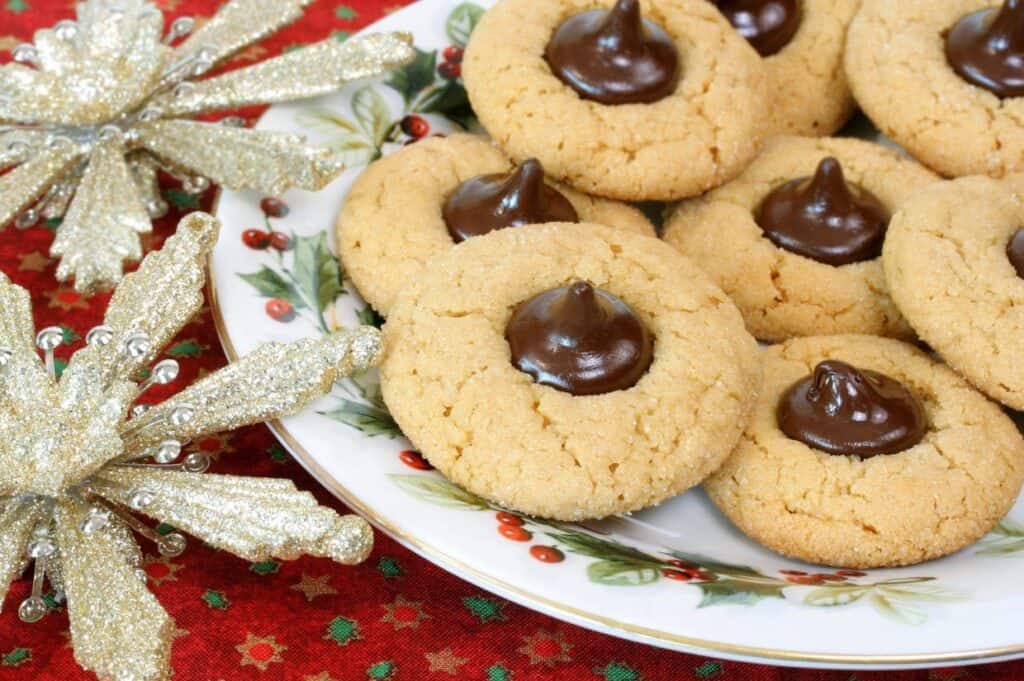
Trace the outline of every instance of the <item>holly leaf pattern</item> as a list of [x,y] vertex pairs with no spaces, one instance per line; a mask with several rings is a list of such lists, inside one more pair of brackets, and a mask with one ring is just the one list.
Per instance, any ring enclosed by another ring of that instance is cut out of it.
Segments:
[[702,592],[702,598],[697,607],[701,608],[723,604],[746,605],[754,605],[766,598],[783,598],[784,583],[766,577],[759,580],[750,580],[725,578],[714,581],[702,582],[696,584]]
[[411,62],[403,67],[393,70],[385,82],[389,86],[401,94],[408,107],[422,90],[434,83],[435,77],[434,71],[436,60],[436,51],[424,51],[414,47],[415,57]]
[[[352,109],[362,130],[373,142],[374,146],[379,147],[386,139],[391,127],[391,113],[386,101],[374,86],[365,86],[355,93],[352,100]],[[350,136],[348,140],[353,140],[354,136]]]
[[401,435],[400,429],[387,410],[374,406],[360,403],[347,399],[342,399],[338,407],[329,411],[317,412],[326,417],[357,429],[369,437],[386,436],[393,438]]
[[1017,523],[1009,520],[1004,520],[987,536],[978,543],[982,548],[976,553],[984,555],[1009,555],[1024,552],[1024,524]]
[[658,569],[648,564],[633,562],[626,562],[614,560],[601,560],[591,563],[587,568],[588,578],[593,582],[608,586],[642,586],[655,582],[660,578]]
[[295,238],[294,263],[294,277],[301,290],[303,298],[311,304],[318,305],[317,310],[321,312],[334,302],[344,291],[340,265],[328,247],[326,233],[322,232],[315,236],[307,237],[300,236]]
[[561,532],[547,532],[548,535],[573,553],[603,560],[627,564],[656,566],[660,566],[661,562],[657,558],[635,548],[619,543],[574,530],[565,530]]
[[302,297],[292,284],[287,281],[278,273],[266,266],[262,266],[256,273],[239,273],[239,277],[254,288],[259,295],[268,298],[277,298],[287,300],[296,308],[306,307]]
[[377,328],[382,328],[385,319],[369,305],[365,305],[357,311],[357,317],[360,323],[360,324],[373,326]]
[[456,6],[448,16],[445,27],[447,37],[452,43],[464,48],[468,42],[470,35],[484,13],[483,8],[473,3],[465,2]]
[[490,510],[490,504],[481,498],[441,477],[421,475],[391,475],[389,476],[405,493],[438,506],[464,510]]

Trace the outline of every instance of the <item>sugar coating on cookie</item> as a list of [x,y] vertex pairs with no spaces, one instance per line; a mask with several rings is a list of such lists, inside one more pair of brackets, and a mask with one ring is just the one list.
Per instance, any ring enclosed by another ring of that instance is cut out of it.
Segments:
[[1018,177],[1005,181],[974,177],[941,183],[918,194],[894,217],[883,253],[884,271],[892,296],[916,332],[950,364],[982,391],[1015,409],[1024,409],[1024,366],[1019,359],[1017,345],[1024,336],[1024,283],[1007,256],[1007,247],[1012,237],[1024,224],[1024,182]]
[[[791,39],[778,51],[763,58],[767,81],[771,84],[772,106],[768,109],[774,120],[773,130],[778,134],[817,136],[829,135],[841,128],[854,112],[855,106],[842,64],[848,26],[860,5],[860,0],[798,0],[800,15],[799,25]],[[737,3],[745,9],[749,3]]]
[[945,35],[963,16],[999,4],[988,0],[865,0],[849,29],[844,65],[855,99],[878,128],[925,164],[946,176],[981,174],[998,177],[1024,169],[1024,97],[1002,99],[960,77],[950,65],[945,52]]
[[735,176],[755,156],[769,127],[766,80],[761,59],[709,1],[701,0],[648,0],[640,3],[645,17],[659,25],[674,39],[683,68],[675,93],[654,103],[606,105],[584,99],[554,75],[544,57],[550,37],[565,20],[584,11],[611,6],[610,0],[502,0],[485,14],[474,31],[465,54],[462,73],[472,105],[486,129],[515,160],[538,157],[550,173],[584,192],[626,200],[667,200],[696,195]]
[[886,291],[880,258],[838,266],[828,265],[780,248],[769,240],[755,218],[755,211],[772,191],[794,179],[810,176],[826,156],[838,159],[847,180],[873,193],[893,213],[916,191],[939,179],[920,165],[876,144],[855,139],[781,137],[771,140],[760,155],[738,178],[702,197],[682,202],[666,222],[664,239],[697,262],[737,304],[751,333],[764,341],[779,341],[793,337],[846,333],[863,333],[905,338],[913,334]]
[[[1011,508],[1024,481],[1024,442],[1010,418],[948,368],[905,342],[866,336],[833,336],[792,340],[764,351],[764,385],[751,420],[735,452],[704,485],[714,504],[747,535],[772,550],[794,558],[837,567],[863,568],[908,565],[943,556],[968,546],[992,529]],[[864,459],[825,453],[786,436],[778,427],[776,409],[782,394],[825,359],[838,360],[892,377],[914,392],[924,405],[930,427],[921,442],[901,452]]]
[[[432,261],[431,266],[401,293],[384,328],[388,353],[381,373],[383,395],[396,422],[430,462],[453,481],[498,504],[532,515],[568,520],[605,517],[651,506],[700,482],[720,465],[736,442],[757,392],[761,373],[756,346],[732,303],[697,267],[657,239],[595,225],[554,224],[499,231],[464,242]],[[538,383],[513,365],[505,330],[516,306],[539,293],[583,280],[624,300],[654,336],[654,358],[648,370],[631,389],[579,397]]]
[[[446,226],[442,211],[446,198],[463,182],[480,175],[509,172],[513,166],[509,159],[485,138],[476,135],[457,134],[444,138],[428,138],[372,163],[355,181],[340,212],[336,227],[340,257],[361,295],[381,314],[387,315],[398,292],[404,285],[420,276],[430,258],[451,248],[454,242]],[[562,185],[553,185],[571,204],[582,220],[649,235],[655,234],[653,227],[640,211],[625,204],[587,196]]]

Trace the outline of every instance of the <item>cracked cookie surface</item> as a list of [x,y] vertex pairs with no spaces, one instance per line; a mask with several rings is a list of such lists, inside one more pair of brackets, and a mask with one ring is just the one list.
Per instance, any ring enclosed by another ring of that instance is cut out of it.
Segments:
[[[372,163],[358,177],[347,196],[336,225],[336,231],[340,257],[362,296],[381,314],[387,315],[402,285],[420,276],[430,258],[455,246],[442,215],[444,202],[460,183],[482,174],[509,172],[513,167],[511,161],[484,137],[466,134],[458,134],[443,138],[428,138]],[[582,221],[596,223],[654,236],[653,226],[639,210],[622,203],[591,197],[562,185],[552,184],[573,206]]]
[[790,43],[777,53],[763,59],[767,82],[772,83],[771,94],[774,101],[770,111],[777,134],[822,136],[834,133],[852,116],[855,106],[843,66],[843,54],[848,26],[860,5],[860,0],[802,0],[803,19],[800,26]]
[[1024,409],[1024,369],[1016,343],[1024,336],[1024,279],[1018,276],[1005,251],[1013,234],[1024,225],[1024,177],[1014,176],[1003,181],[980,177],[964,178],[935,185],[911,200],[893,220],[883,253],[885,273],[893,297],[919,336],[984,393],[1015,409]]
[[945,33],[964,15],[999,4],[989,0],[865,0],[849,29],[844,64],[855,99],[878,128],[924,163],[946,176],[981,174],[997,176],[1024,170],[1024,98],[1003,99],[964,80],[951,68],[945,55]]
[[[383,396],[400,428],[438,470],[468,490],[509,508],[539,516],[567,520],[603,517],[648,507],[697,484],[718,467],[736,443],[758,390],[761,369],[756,347],[733,304],[698,268],[659,240],[595,225],[549,224],[499,231],[465,241],[432,261],[422,276],[403,290],[384,328],[388,354],[381,371]],[[655,336],[654,359],[647,373],[631,388],[599,395],[575,396],[538,383],[512,365],[504,331],[515,306],[535,294],[582,279],[623,299]]]
[[821,159],[831,155],[839,160],[847,179],[875,194],[893,213],[916,191],[938,180],[929,170],[879,145],[857,139],[781,137],[772,139],[758,158],[735,180],[702,197],[680,203],[665,225],[664,239],[697,262],[737,304],[751,333],[763,341],[778,341],[797,336],[861,333],[907,338],[914,335],[887,292],[880,258],[836,267],[784,250],[766,238],[753,213],[771,191],[793,179],[812,175]]
[[483,125],[505,151],[517,161],[536,156],[551,174],[584,192],[624,200],[671,200],[699,194],[734,177],[755,156],[770,126],[767,84],[761,59],[710,2],[703,0],[642,0],[643,15],[663,27],[677,44],[683,71],[675,93],[655,103],[611,106],[583,99],[554,75],[544,58],[545,47],[555,28],[579,12],[612,5],[611,0],[503,0],[486,13],[473,32],[462,66],[463,78],[474,109]]
[[[948,368],[906,343],[863,335],[795,339],[764,351],[764,386],[746,431],[732,456],[704,485],[711,499],[743,532],[766,547],[793,558],[839,567],[864,568],[913,564],[952,553],[976,541],[994,527],[1012,507],[1024,479],[1024,441],[1007,415]],[[827,454],[786,436],[778,427],[775,410],[782,394],[824,359],[837,359],[885,374],[905,384],[923,401],[930,427],[921,443],[896,454],[863,459]]]

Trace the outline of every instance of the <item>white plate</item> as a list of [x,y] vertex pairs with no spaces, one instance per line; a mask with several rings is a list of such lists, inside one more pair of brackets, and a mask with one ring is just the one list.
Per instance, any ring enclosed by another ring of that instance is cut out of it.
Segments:
[[[829,572],[780,558],[746,539],[722,518],[700,491],[692,491],[644,513],[582,527],[525,519],[522,527],[500,524],[495,508],[446,482],[439,474],[404,464],[401,453],[412,446],[395,431],[380,401],[376,374],[338,384],[331,395],[300,415],[272,425],[287,448],[328,489],[408,547],[459,576],[530,608],[606,633],[669,648],[738,659],[807,666],[891,668],[986,661],[1024,656],[1024,579],[1024,505],[1020,504],[996,534],[955,556],[915,567],[820,579],[788,575],[782,571]],[[458,0],[425,0],[383,19],[371,29],[413,31],[421,57],[401,75],[353,86],[332,97],[270,108],[257,127],[299,132],[349,153],[354,168],[319,194],[293,192],[283,197],[290,210],[283,218],[265,218],[258,195],[224,191],[216,210],[225,227],[211,260],[214,312],[227,354],[233,360],[263,341],[293,339],[372,317],[350,283],[320,285],[337,277],[332,228],[342,198],[365,162],[378,153],[391,153],[413,134],[444,132],[471,121],[463,92],[444,56],[446,47],[463,43],[482,9]],[[269,228],[294,236],[290,250],[253,249],[242,242],[244,230]],[[271,297],[291,298],[295,317],[278,322],[265,311]],[[420,118],[401,121],[411,111]]]

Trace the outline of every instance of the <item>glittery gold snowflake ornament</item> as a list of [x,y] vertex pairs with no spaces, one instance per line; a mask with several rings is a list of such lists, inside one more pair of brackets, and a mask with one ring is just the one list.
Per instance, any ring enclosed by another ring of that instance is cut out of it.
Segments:
[[151,230],[151,220],[168,209],[157,188],[158,167],[181,179],[186,192],[199,193],[212,181],[233,189],[251,189],[275,195],[291,187],[319,191],[344,168],[330,151],[308,145],[300,135],[238,127],[241,121],[231,117],[216,123],[188,120],[193,115],[251,105],[300,99],[333,92],[351,80],[374,75],[412,59],[413,51],[408,33],[373,34],[342,42],[331,38],[249,67],[203,80],[195,80],[229,56],[296,19],[310,0],[229,0],[217,14],[192,33],[193,20],[179,17],[164,35],[164,18],[158,9],[146,0],[87,0],[77,5],[77,21],[64,21],[35,33],[34,42],[13,49],[13,63],[0,67],[0,170],[16,166],[0,179],[0,228],[13,220],[17,227],[27,228],[41,219],[63,218],[50,253],[61,258],[57,273],[59,280],[75,279],[75,288],[83,292],[110,286],[120,279],[124,260],[138,261],[142,253],[139,234]]
[[41,591],[47,578],[59,600],[65,597],[76,661],[102,678],[120,681],[166,679],[174,624],[147,588],[133,531],[152,541],[161,555],[176,556],[185,549],[185,537],[176,530],[159,534],[134,513],[142,513],[250,561],[294,558],[304,554],[329,557],[346,565],[364,560],[372,546],[372,531],[358,516],[339,516],[285,480],[202,474],[210,461],[201,452],[182,456],[182,445],[198,437],[295,412],[329,390],[336,378],[370,368],[381,359],[379,331],[366,326],[321,338],[263,345],[240,361],[210,375],[154,407],[132,406],[149,387],[174,381],[179,368],[172,359],[156,360],[160,350],[202,305],[203,265],[220,227],[212,216],[195,212],[182,220],[175,235],[125,278],[112,297],[103,325],[92,329],[58,380],[53,352],[64,340],[59,326],[34,333],[28,293],[0,274],[0,507],[0,606],[11,582],[34,561],[32,593],[17,609],[22,621],[37,622],[48,610]]

